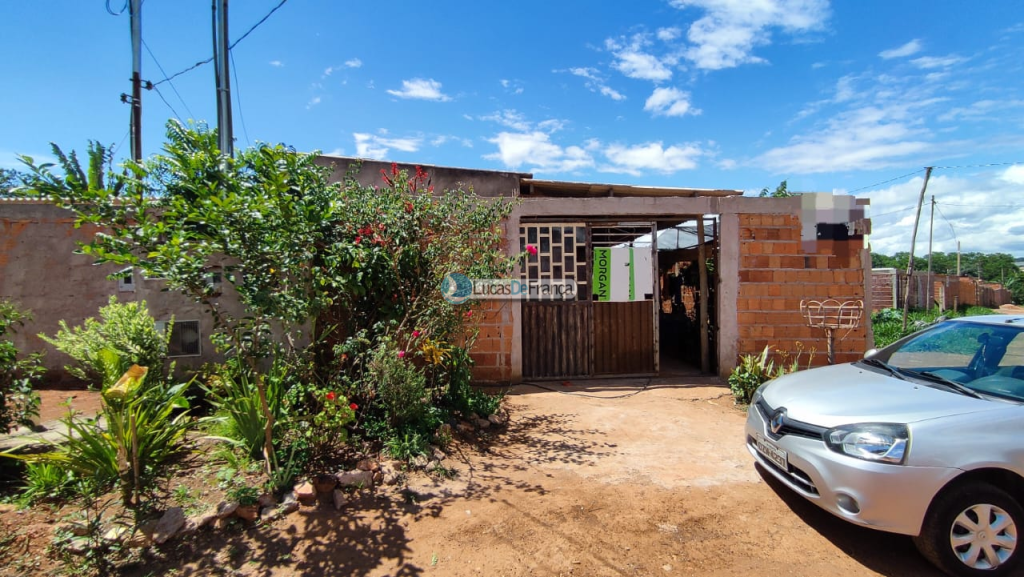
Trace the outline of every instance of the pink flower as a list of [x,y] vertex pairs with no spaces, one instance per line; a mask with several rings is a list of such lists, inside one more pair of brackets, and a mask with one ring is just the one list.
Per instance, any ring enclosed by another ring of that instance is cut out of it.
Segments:
[[414,330],[412,333],[412,335],[414,338],[418,338],[421,334],[422,333],[418,330]]
[[336,400],[336,394],[332,391],[333,392],[328,392],[326,395],[327,400],[332,401]]
[[472,317],[473,311],[468,311],[465,313],[465,317],[467,318],[471,318]]
[[406,352],[403,349],[402,351],[398,351],[397,356],[401,359],[405,357]]
[[526,247],[526,251],[531,255],[537,255],[538,253],[538,249],[533,245],[527,245]]

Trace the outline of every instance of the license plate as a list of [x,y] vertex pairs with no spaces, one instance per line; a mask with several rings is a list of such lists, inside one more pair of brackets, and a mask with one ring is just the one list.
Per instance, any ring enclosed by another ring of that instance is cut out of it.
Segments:
[[786,451],[781,449],[759,435],[755,439],[755,449],[766,458],[784,471],[788,471],[788,455]]

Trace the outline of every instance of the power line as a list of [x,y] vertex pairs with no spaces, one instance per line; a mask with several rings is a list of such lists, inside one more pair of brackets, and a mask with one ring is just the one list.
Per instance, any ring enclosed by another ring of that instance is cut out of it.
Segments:
[[[195,116],[192,112],[189,107],[168,77],[162,66],[159,62],[155,55],[146,42],[142,39],[142,45],[144,46],[158,68],[188,113],[190,118],[195,118]],[[156,85],[147,85],[146,89],[156,89],[159,96],[159,89],[156,88]],[[175,110],[168,104],[172,111]],[[161,99],[164,99],[161,94]],[[175,112],[176,118],[178,116]]]
[[240,85],[238,80],[237,69],[233,56],[233,52],[229,50],[229,54],[231,61],[232,70],[235,80],[234,93],[237,101],[239,114],[247,145],[247,146],[251,146],[242,109],[242,104],[240,94]]
[[875,215],[876,214],[872,214],[871,217],[873,219],[883,216],[894,214],[907,211],[916,208],[916,206],[912,206],[892,211]]
[[940,203],[936,203],[936,208],[940,215],[950,228],[953,235],[955,241],[959,242],[953,226],[951,222],[945,216],[942,212],[938,205]]
[[983,208],[1024,208],[1024,205],[993,205],[987,204],[983,205],[973,204],[957,204],[944,202],[936,204],[942,204],[948,206],[962,207]]
[[[244,34],[229,45],[229,50],[233,48],[267,20],[270,16],[285,4],[288,0],[282,0],[262,18],[247,30]],[[170,81],[179,76],[197,68],[205,64],[212,62],[215,58],[211,57],[196,63],[189,67],[153,84],[155,86]]]
[[960,165],[952,166],[937,166],[933,168],[940,169],[946,169],[969,168],[988,167],[1005,166],[1018,164],[1022,164],[1022,161],[1016,161],[1012,162],[991,163],[983,164]]
[[884,181],[874,184],[863,187],[850,191],[849,192],[850,194],[860,191],[890,183],[913,175],[925,170],[922,168],[907,174]]
[[172,113],[178,121],[184,123],[180,116],[174,108],[166,99],[158,87],[154,86],[153,87],[159,97],[164,103],[170,109]]

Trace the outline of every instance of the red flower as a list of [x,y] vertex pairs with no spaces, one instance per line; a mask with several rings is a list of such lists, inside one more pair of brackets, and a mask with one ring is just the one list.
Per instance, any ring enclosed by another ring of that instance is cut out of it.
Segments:
[[355,411],[359,408],[357,404],[353,403],[349,406],[351,410]]
[[421,334],[422,333],[418,330],[414,330],[412,333],[412,335],[414,338],[418,338]]
[[465,312],[465,317],[467,318],[471,318],[473,313],[473,311],[472,310]]
[[526,251],[531,255],[537,255],[538,253],[538,249],[533,245],[527,245],[526,247]]
[[384,169],[381,169],[380,171],[383,179],[389,186],[394,184],[393,183],[391,179],[390,179]]
[[422,170],[421,166],[416,166],[415,169],[416,178],[418,179],[425,180],[429,177],[427,172]]
[[406,202],[405,205],[405,209],[406,213],[412,213],[414,208],[413,204],[410,202]]
[[431,185],[429,186],[428,187],[428,191],[429,193],[433,193],[434,189],[435,188]]
[[397,356],[401,359],[405,357],[406,353],[403,349],[402,351],[398,351]]
[[398,174],[398,170],[397,163],[392,163],[391,168],[391,172],[392,176],[397,176]]
[[378,223],[378,230],[382,231],[385,230],[385,224],[383,223]]
[[362,237],[360,236],[358,236],[354,239],[354,243],[358,245],[359,244],[361,243]]
[[333,391],[326,393],[326,396],[327,400],[332,401],[336,400],[336,395]]

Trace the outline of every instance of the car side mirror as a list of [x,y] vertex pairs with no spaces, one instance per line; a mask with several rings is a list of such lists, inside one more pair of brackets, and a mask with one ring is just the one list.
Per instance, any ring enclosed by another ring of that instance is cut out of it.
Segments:
[[877,348],[874,348],[870,349],[864,353],[864,358],[866,359],[870,358],[874,356],[878,353],[878,349]]

